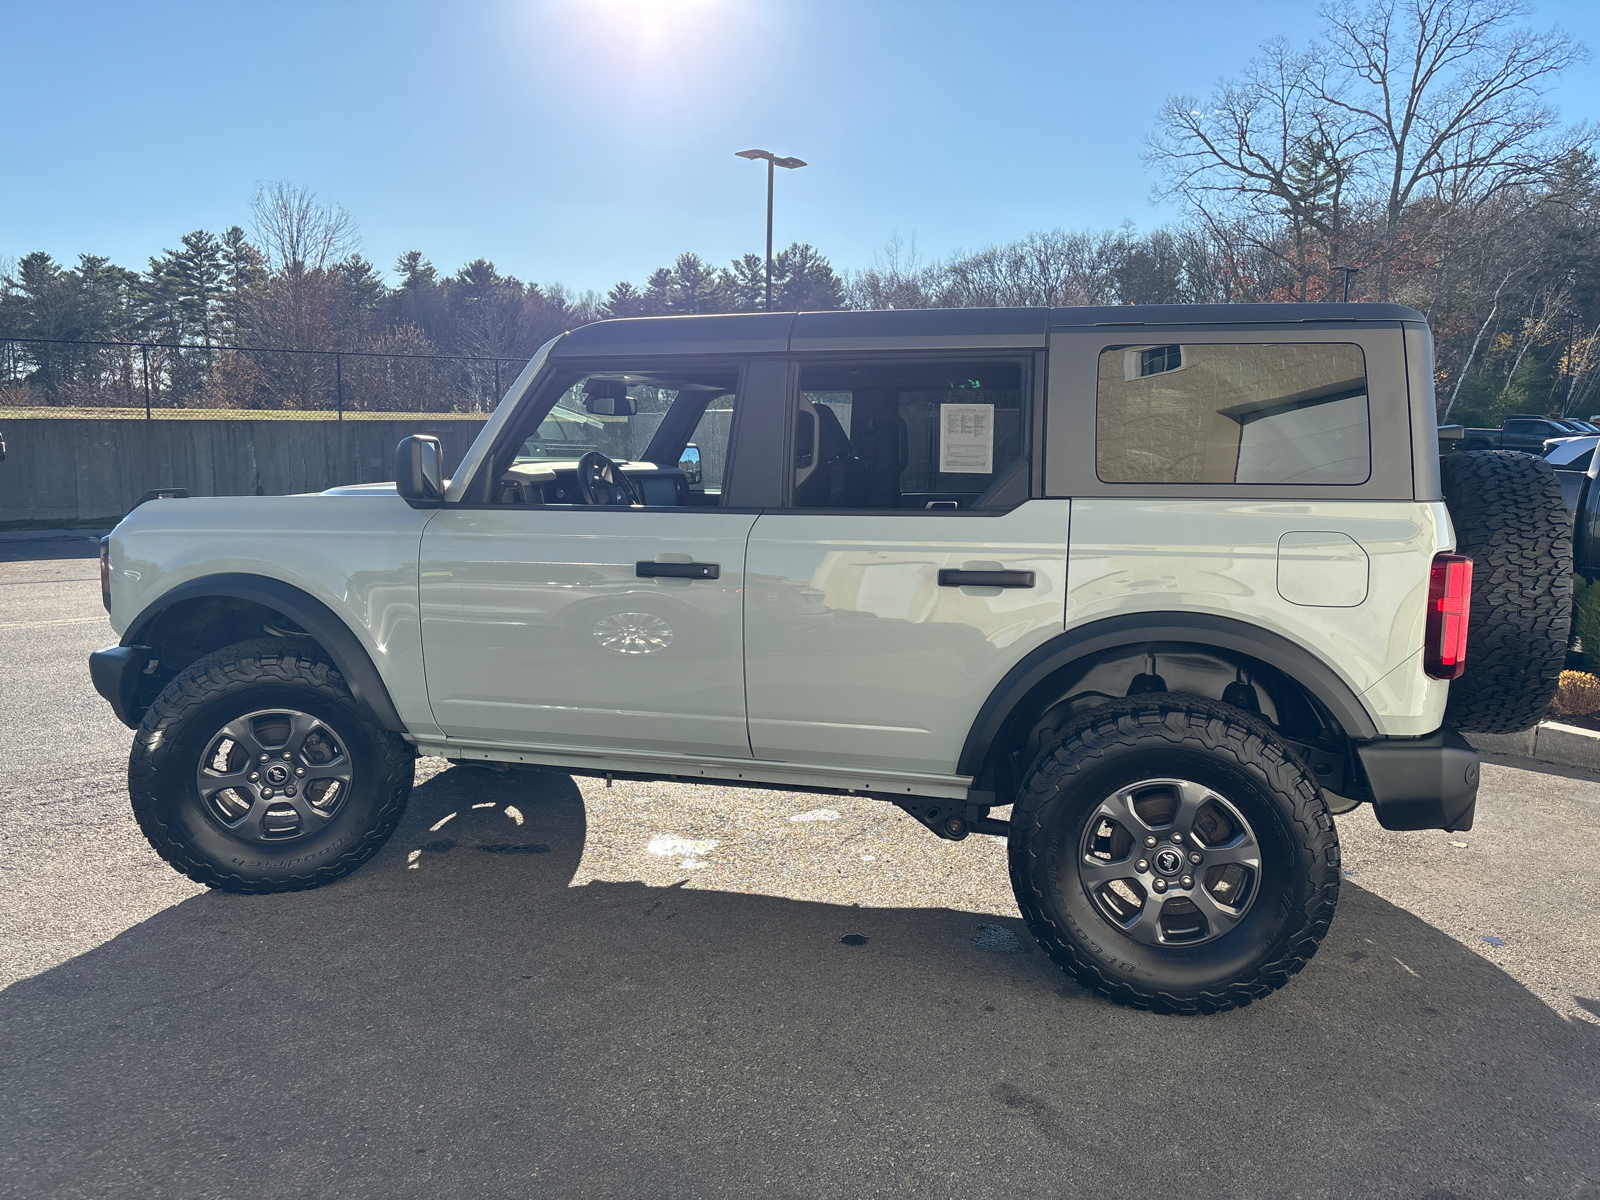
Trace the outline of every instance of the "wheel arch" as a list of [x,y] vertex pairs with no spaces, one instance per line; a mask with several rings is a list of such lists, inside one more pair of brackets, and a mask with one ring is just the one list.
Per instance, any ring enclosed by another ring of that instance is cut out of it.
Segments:
[[231,643],[260,635],[266,623],[287,621],[297,628],[283,632],[295,636],[303,635],[319,645],[340,672],[359,709],[389,732],[406,733],[406,728],[371,657],[358,636],[329,606],[292,584],[268,577],[242,573],[221,573],[196,578],[173,587],[146,606],[129,624],[121,640],[121,646],[176,647],[177,663],[163,656],[161,678],[167,679],[203,655]]
[[1062,683],[1096,662],[1139,652],[1210,654],[1227,665],[1259,664],[1270,677],[1280,678],[1308,698],[1322,720],[1345,739],[1370,739],[1379,736],[1373,719],[1352,687],[1320,658],[1288,638],[1240,620],[1204,613],[1159,612],[1117,615],[1075,627],[1033,650],[1013,667],[988,695],[969,731],[958,762],[957,772],[974,778],[979,788],[1016,730],[1016,719],[1042,715],[1061,699],[1052,685]]

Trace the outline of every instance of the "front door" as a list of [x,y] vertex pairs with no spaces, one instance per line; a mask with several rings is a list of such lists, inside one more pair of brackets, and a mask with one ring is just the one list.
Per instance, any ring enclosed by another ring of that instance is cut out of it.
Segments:
[[[436,721],[448,737],[504,744],[748,758],[741,611],[745,545],[757,512],[726,507],[721,486],[743,373],[737,365],[675,368],[671,364],[585,371],[576,367],[551,379],[511,433],[516,449],[494,464],[493,502],[444,509],[427,526],[422,537],[419,585],[428,696]],[[578,460],[594,451],[637,485],[639,504],[624,489],[576,487]],[[691,441],[700,449],[699,465],[680,470],[680,458]]]
[[[627,749],[748,758],[742,671],[741,593],[745,542],[756,515],[692,509],[575,508],[563,510],[445,510],[428,525],[422,541],[420,589],[428,692],[435,718],[447,736],[520,744]],[[715,564],[716,579],[652,575],[654,564]]]

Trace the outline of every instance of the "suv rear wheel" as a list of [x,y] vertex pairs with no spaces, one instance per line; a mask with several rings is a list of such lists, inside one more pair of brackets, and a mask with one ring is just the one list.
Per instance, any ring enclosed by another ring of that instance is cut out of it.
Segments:
[[1056,962],[1086,985],[1121,1003],[1168,1013],[1215,1012],[1241,1006],[1282,986],[1308,962],[1331,924],[1340,880],[1339,842],[1319,788],[1291,750],[1257,717],[1201,697],[1162,695],[1114,702],[1088,714],[1042,752],[1025,781],[1011,815],[1010,869],[1018,904],[1033,934]]
[[143,719],[130,759],[130,790],[135,815],[150,844],[176,869],[202,884],[233,892],[264,893],[307,889],[342,878],[375,854],[393,832],[410,795],[415,751],[402,739],[378,727],[358,710],[342,678],[314,643],[271,638],[226,647],[193,663],[169,683]]

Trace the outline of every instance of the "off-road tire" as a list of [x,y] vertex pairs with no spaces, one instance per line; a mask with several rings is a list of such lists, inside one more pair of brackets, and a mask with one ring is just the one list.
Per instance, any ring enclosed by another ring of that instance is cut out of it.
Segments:
[[[135,818],[150,843],[172,867],[199,883],[230,892],[260,894],[310,889],[341,879],[372,857],[393,833],[409,798],[414,772],[415,748],[361,714],[339,672],[313,641],[267,638],[228,646],[199,659],[171,680],[148,710],[136,734],[129,762],[129,788]],[[314,714],[342,739],[355,768],[355,783],[325,828],[280,844],[245,843],[233,837],[203,804],[194,774],[210,738],[227,722],[246,713],[279,707]]]
[[[1332,819],[1312,775],[1262,719],[1216,701],[1183,695],[1159,694],[1107,703],[1065,728],[1037,757],[1014,803],[1009,840],[1010,873],[1016,898],[1029,929],[1053,960],[1085,986],[1127,1006],[1173,1014],[1212,1013],[1242,1007],[1284,985],[1308,963],[1331,924],[1340,887],[1340,850]],[[1105,919],[1088,895],[1075,865],[1085,825],[1105,796],[1135,781],[1165,776],[1192,780],[1225,793],[1250,821],[1262,846],[1262,868],[1254,902],[1238,925],[1215,940],[1189,948],[1145,946]]]
[[1517,452],[1467,451],[1444,455],[1441,461],[1443,491],[1457,538],[1457,551],[1473,559],[1473,583],[1464,674],[1451,683],[1445,721],[1461,731],[1511,734],[1535,726],[1545,713],[1555,693],[1570,641],[1572,554],[1571,523],[1554,470],[1542,458]]

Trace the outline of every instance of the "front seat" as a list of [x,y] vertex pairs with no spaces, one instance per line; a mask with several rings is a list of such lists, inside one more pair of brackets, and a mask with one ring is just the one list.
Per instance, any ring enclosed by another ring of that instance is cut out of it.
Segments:
[[909,461],[909,431],[905,421],[893,406],[896,399],[893,393],[886,393],[875,406],[862,403],[863,394],[858,392],[855,411],[862,421],[854,446],[864,464],[865,486],[865,506],[873,508],[899,508],[901,499],[901,477]]
[[816,429],[816,454],[814,466],[794,488],[794,505],[801,508],[839,508],[861,507],[866,493],[865,466],[852,451],[850,442],[837,415],[828,405],[802,400],[802,406],[814,417]]

